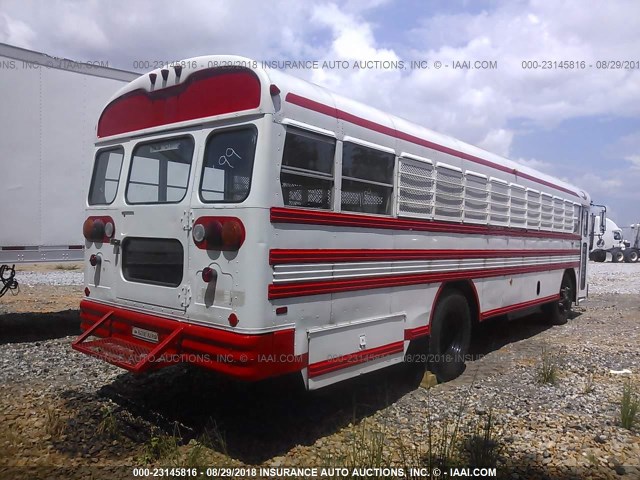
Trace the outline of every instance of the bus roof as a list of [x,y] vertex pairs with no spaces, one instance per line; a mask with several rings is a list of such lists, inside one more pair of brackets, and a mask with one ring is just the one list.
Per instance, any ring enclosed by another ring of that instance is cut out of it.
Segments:
[[[309,119],[308,123],[325,131],[336,132],[338,123],[355,126],[378,135],[393,137],[396,141],[425,147],[528,180],[570,194],[577,203],[588,204],[590,200],[588,193],[566,182],[454,138],[428,129],[359,102],[344,97],[319,86],[283,72],[262,67],[260,62],[240,56],[214,55],[189,58],[175,65],[156,69],[136,79],[121,89],[112,97],[102,113],[97,129],[99,140],[162,131],[168,127],[179,128],[209,120],[255,114],[275,113],[282,119]],[[177,97],[182,101],[180,108],[170,102]]]

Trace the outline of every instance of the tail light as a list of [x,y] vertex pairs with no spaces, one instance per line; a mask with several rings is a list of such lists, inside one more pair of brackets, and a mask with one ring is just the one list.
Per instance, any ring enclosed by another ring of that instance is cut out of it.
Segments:
[[213,269],[209,267],[205,267],[202,271],[202,279],[205,283],[209,283],[217,278],[217,272]]
[[208,250],[238,251],[245,239],[246,234],[244,226],[238,217],[201,217],[196,220],[192,231],[192,235],[194,242],[198,248]]
[[115,233],[115,225],[112,218],[108,216],[91,216],[86,219],[83,225],[83,235],[87,241],[100,243],[108,243]]

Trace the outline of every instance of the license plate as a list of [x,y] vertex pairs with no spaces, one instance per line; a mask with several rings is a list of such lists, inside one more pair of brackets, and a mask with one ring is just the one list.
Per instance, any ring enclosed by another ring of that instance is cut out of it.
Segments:
[[159,341],[159,337],[157,332],[155,332],[137,327],[132,327],[132,335],[141,339],[157,343]]

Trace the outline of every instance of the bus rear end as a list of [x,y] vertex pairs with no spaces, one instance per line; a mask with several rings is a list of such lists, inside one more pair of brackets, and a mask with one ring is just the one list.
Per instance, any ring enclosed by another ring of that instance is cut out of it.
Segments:
[[269,153],[275,134],[272,127],[276,101],[266,73],[243,66],[244,59],[236,57],[201,57],[145,74],[120,91],[105,108],[98,122],[96,150],[83,230],[85,241],[85,298],[81,303],[82,334],[73,344],[73,348],[137,373],[181,362],[197,364],[240,379],[256,380],[302,369],[302,364],[294,351],[294,328],[275,324],[275,314],[267,300],[267,288],[271,278],[268,270],[269,200],[272,196],[271,183],[254,181],[270,174]]

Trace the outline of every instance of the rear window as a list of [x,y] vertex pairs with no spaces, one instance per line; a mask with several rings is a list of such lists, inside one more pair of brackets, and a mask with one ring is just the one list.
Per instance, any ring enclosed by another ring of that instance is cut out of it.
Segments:
[[178,203],[186,196],[194,147],[193,137],[179,137],[160,140],[137,145],[133,152],[126,194],[127,203],[132,204]]
[[203,169],[200,186],[200,197],[203,202],[214,203],[238,203],[244,201],[248,196],[250,189],[257,137],[257,131],[254,126],[214,132],[207,140],[204,158]]
[[114,201],[117,191],[124,154],[122,146],[110,149],[102,150],[97,153],[90,187],[88,201],[89,205],[106,205],[110,204]]

